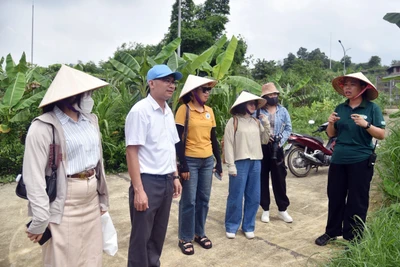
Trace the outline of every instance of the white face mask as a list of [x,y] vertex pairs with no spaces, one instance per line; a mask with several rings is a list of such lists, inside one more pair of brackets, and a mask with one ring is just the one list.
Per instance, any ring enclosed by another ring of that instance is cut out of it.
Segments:
[[82,113],[91,113],[94,105],[94,101],[91,96],[92,95],[85,95],[85,96],[81,98],[80,107]]
[[77,104],[75,104],[73,105],[76,110],[82,113],[91,113],[94,105],[94,101],[91,96],[91,92],[87,93],[85,93],[81,98],[79,107]]

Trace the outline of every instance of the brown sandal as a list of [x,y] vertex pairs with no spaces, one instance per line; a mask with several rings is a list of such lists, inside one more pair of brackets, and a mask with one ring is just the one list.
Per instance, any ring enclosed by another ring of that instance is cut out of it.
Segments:
[[[194,253],[194,248],[192,243],[191,242],[187,242],[179,240],[178,242],[178,246],[179,246],[183,254],[188,255],[193,255]],[[186,250],[191,249],[193,250],[188,251]]]

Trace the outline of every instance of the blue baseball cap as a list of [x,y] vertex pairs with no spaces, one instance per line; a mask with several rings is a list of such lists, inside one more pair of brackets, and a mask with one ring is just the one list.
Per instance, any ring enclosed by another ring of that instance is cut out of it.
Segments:
[[165,77],[171,75],[173,75],[175,80],[179,80],[183,77],[182,73],[178,72],[172,72],[172,71],[168,66],[164,64],[159,64],[161,65],[156,65],[154,66],[148,71],[147,76],[147,82],[148,82],[155,79]]

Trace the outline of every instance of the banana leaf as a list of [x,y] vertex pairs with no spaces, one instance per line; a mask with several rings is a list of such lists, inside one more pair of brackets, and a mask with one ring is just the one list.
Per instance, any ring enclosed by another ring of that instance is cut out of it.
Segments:
[[30,113],[29,109],[27,109],[20,111],[20,112],[13,116],[10,120],[10,122],[17,122],[28,121],[30,118]]
[[43,98],[46,92],[45,90],[35,94],[24,101],[22,101],[15,106],[14,110],[17,111],[22,109],[27,108],[31,106],[36,102],[37,102]]
[[261,85],[254,81],[248,78],[240,76],[228,76],[228,78],[224,81],[228,84],[238,89],[238,93],[239,92],[244,89],[248,90],[249,91],[254,94],[259,95],[261,94]]
[[126,65],[114,59],[110,59],[110,62],[117,71],[123,74],[127,77],[131,79],[134,79],[136,76],[136,74]]
[[120,57],[121,55],[121,61],[126,65],[132,70],[136,72],[139,72],[140,68],[140,66],[139,64],[133,56],[128,53],[124,52],[121,52]]
[[225,51],[222,59],[220,59],[220,63],[216,65],[220,66],[214,69],[215,73],[213,73],[213,77],[218,80],[222,79],[225,75],[227,75],[233,61],[238,42],[237,38],[234,35],[228,45],[227,49]]
[[154,61],[158,63],[156,64],[161,64],[170,57],[173,52],[178,48],[181,42],[181,38],[177,37],[179,38],[177,38],[163,47],[159,54],[158,53],[154,59]]
[[385,20],[391,23],[396,24],[400,29],[400,13],[388,13],[382,18]]
[[179,65],[178,56],[176,52],[175,52],[169,57],[168,62],[167,64],[170,69],[174,72],[178,69]]
[[13,107],[20,101],[23,96],[25,89],[25,74],[21,73],[17,73],[16,77],[15,78],[10,85],[6,91],[3,100],[3,104],[9,107],[10,110]]

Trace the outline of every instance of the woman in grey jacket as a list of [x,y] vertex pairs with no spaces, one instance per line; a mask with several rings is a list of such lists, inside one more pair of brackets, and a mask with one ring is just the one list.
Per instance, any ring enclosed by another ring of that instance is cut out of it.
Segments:
[[[32,221],[26,232],[29,239],[35,243],[42,239],[44,231],[49,228],[52,237],[44,243],[42,249],[44,266],[102,266],[102,234],[100,217],[108,208],[108,192],[104,172],[100,135],[97,117],[90,113],[93,106],[91,95],[92,90],[103,87],[109,84],[87,74],[63,65],[47,91],[39,107],[43,108],[44,114],[34,119],[27,134],[23,164],[23,175],[27,191],[28,203],[28,215],[32,217]],[[51,171],[49,160],[50,151],[49,147],[53,142],[53,127],[56,152],[57,174],[57,198],[50,204],[46,191],[45,175],[49,175]]]

